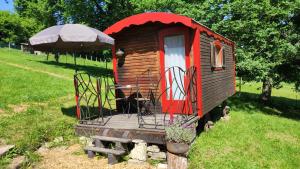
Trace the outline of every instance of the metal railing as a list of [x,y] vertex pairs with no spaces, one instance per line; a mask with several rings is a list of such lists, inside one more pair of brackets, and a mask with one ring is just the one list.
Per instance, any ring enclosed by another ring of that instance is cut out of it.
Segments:
[[144,97],[138,98],[138,119],[140,128],[146,127],[157,128],[163,128],[171,123],[176,122],[181,124],[185,123],[195,116],[197,112],[197,93],[196,68],[192,67],[185,71],[179,67],[170,67],[163,72],[163,74],[155,75],[152,74],[151,70],[148,70],[139,77],[137,77],[137,85],[140,85],[139,79],[140,81],[141,76],[145,82],[145,78],[148,78],[148,91]]
[[94,77],[86,73],[76,73],[74,76],[75,95],[76,99],[76,108],[77,116],[81,122],[79,123],[90,124],[105,125],[111,117],[116,108],[115,103],[112,99],[115,97],[114,92],[107,86],[114,84],[114,80],[107,76],[98,77]]
[[[191,66],[188,70],[184,70],[179,67],[170,67],[161,74],[154,74],[149,70],[145,71],[136,78],[136,90],[132,95],[135,103],[131,106],[127,106],[126,113],[136,113],[137,117],[137,122],[140,128],[153,128],[162,129],[167,125],[174,122],[183,124],[185,123],[197,115],[197,91],[196,68]],[[76,108],[77,116],[81,124],[105,125],[111,118],[114,115],[121,114],[117,110],[120,105],[120,101],[117,101],[120,97],[116,89],[110,86],[118,86],[121,84],[116,84],[113,78],[106,76],[94,77],[86,73],[76,73],[74,76],[74,82],[76,98]],[[125,100],[124,104],[132,104],[127,102]]]

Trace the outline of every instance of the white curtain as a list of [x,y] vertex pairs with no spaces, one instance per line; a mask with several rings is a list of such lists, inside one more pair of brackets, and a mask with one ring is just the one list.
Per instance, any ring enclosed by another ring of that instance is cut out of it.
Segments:
[[[176,66],[179,67],[185,71],[186,70],[185,59],[185,52],[184,35],[178,35],[176,36],[169,36],[164,38],[164,45],[165,57],[164,55],[165,63],[165,70],[169,69],[168,68]],[[183,73],[179,73],[178,69],[175,69],[175,72],[171,72],[172,80],[173,78],[172,89],[172,94],[173,100],[183,100],[185,99],[182,92],[180,91],[184,91],[183,87],[184,81],[184,75]],[[169,74],[170,73],[166,72],[167,92],[167,99],[170,99],[170,89],[169,91],[170,86],[169,79]],[[178,85],[175,81],[174,78],[176,78],[178,83]],[[173,71],[173,68],[169,70]]]
[[222,67],[223,63],[222,59],[224,58],[222,58],[223,52],[223,47],[220,49],[219,50],[216,46],[215,49],[215,66],[218,67]]

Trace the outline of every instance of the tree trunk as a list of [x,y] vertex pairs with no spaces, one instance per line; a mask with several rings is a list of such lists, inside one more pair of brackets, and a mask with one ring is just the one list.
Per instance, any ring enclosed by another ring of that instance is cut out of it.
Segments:
[[175,154],[173,154],[169,152],[167,152],[167,153],[168,169],[187,169],[188,167],[188,162],[186,157],[177,155]]
[[271,99],[272,85],[272,80],[271,78],[267,78],[263,80],[263,84],[262,89],[261,97],[260,97],[262,102],[266,104],[267,103],[269,103]]

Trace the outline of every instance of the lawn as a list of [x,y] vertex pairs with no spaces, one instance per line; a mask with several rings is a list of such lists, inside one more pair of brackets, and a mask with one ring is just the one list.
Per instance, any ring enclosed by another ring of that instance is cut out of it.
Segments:
[[[75,68],[73,65],[73,58],[70,56],[62,56],[60,63],[56,63],[51,55],[47,62],[45,55],[38,55],[27,54],[16,50],[0,49],[0,93],[0,144],[3,142],[16,145],[15,151],[5,157],[0,159],[0,168],[4,168],[10,161],[12,157],[18,154],[24,154],[30,159],[29,163],[35,162],[38,158],[33,152],[45,142],[50,141],[59,136],[63,136],[66,142],[72,142],[75,138],[73,126],[77,121],[74,116],[74,104],[75,106],[74,94],[73,77]],[[78,69],[83,72],[87,72],[94,75],[99,75],[108,73],[112,70],[105,71],[106,64],[102,62],[96,62],[77,58]],[[112,65],[108,63],[108,70]]]
[[[33,152],[46,141],[50,141],[59,136],[63,136],[66,144],[71,144],[76,140],[73,127],[77,121],[74,116],[74,107],[75,103],[74,96],[73,77],[74,71],[73,58],[69,56],[62,56],[59,64],[54,61],[53,56],[47,61],[44,55],[37,56],[20,52],[16,50],[0,49],[0,138],[5,142],[16,145],[15,151],[0,159],[0,168],[5,168],[13,156],[20,154],[26,155],[30,160],[28,165],[35,163],[40,158]],[[193,145],[189,157],[190,169],[207,168],[300,168],[300,101],[296,101],[300,96],[295,93],[291,84],[283,84],[282,88],[273,90],[273,99],[271,105],[265,106],[257,102],[261,84],[252,82],[243,84],[241,95],[236,95],[228,101],[231,108],[231,117],[229,121],[217,120],[213,129],[209,132],[200,134]],[[105,68],[105,63],[78,59],[79,70],[95,75],[110,73]],[[111,63],[107,67],[111,70]]]
[[214,128],[210,131],[206,133],[201,133],[192,147],[189,157],[190,169],[199,168],[279,168],[277,169],[286,168],[300,168],[300,102],[295,100],[300,98],[293,89],[293,86],[289,84],[283,84],[282,88],[273,90],[273,99],[271,105],[267,106],[262,105],[258,101],[261,83],[247,83],[242,86],[242,92],[229,99],[229,104],[231,108],[230,121],[217,121]]

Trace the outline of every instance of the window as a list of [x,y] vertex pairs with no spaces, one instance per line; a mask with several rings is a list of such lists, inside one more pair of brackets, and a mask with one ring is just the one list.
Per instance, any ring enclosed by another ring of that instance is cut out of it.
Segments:
[[[183,86],[179,85],[176,81],[176,83],[172,83],[172,86],[170,86],[170,81],[167,79],[171,78],[180,79],[184,79],[184,76],[178,71],[174,71],[174,69],[168,69],[174,67],[180,67],[184,72],[186,68],[185,59],[185,50],[184,35],[176,35],[174,36],[165,36],[164,39],[164,46],[165,56],[164,54],[165,62],[165,70],[167,70],[171,71],[169,75],[169,72],[166,73],[167,89],[167,99],[170,100],[170,94],[171,90],[170,87],[172,87],[172,98],[175,100],[184,100],[185,98],[180,91],[184,91]],[[171,75],[171,77],[168,76]]]
[[224,54],[224,48],[220,42],[220,41],[217,40],[211,43],[211,65],[213,69],[220,69],[224,68],[225,61]]

